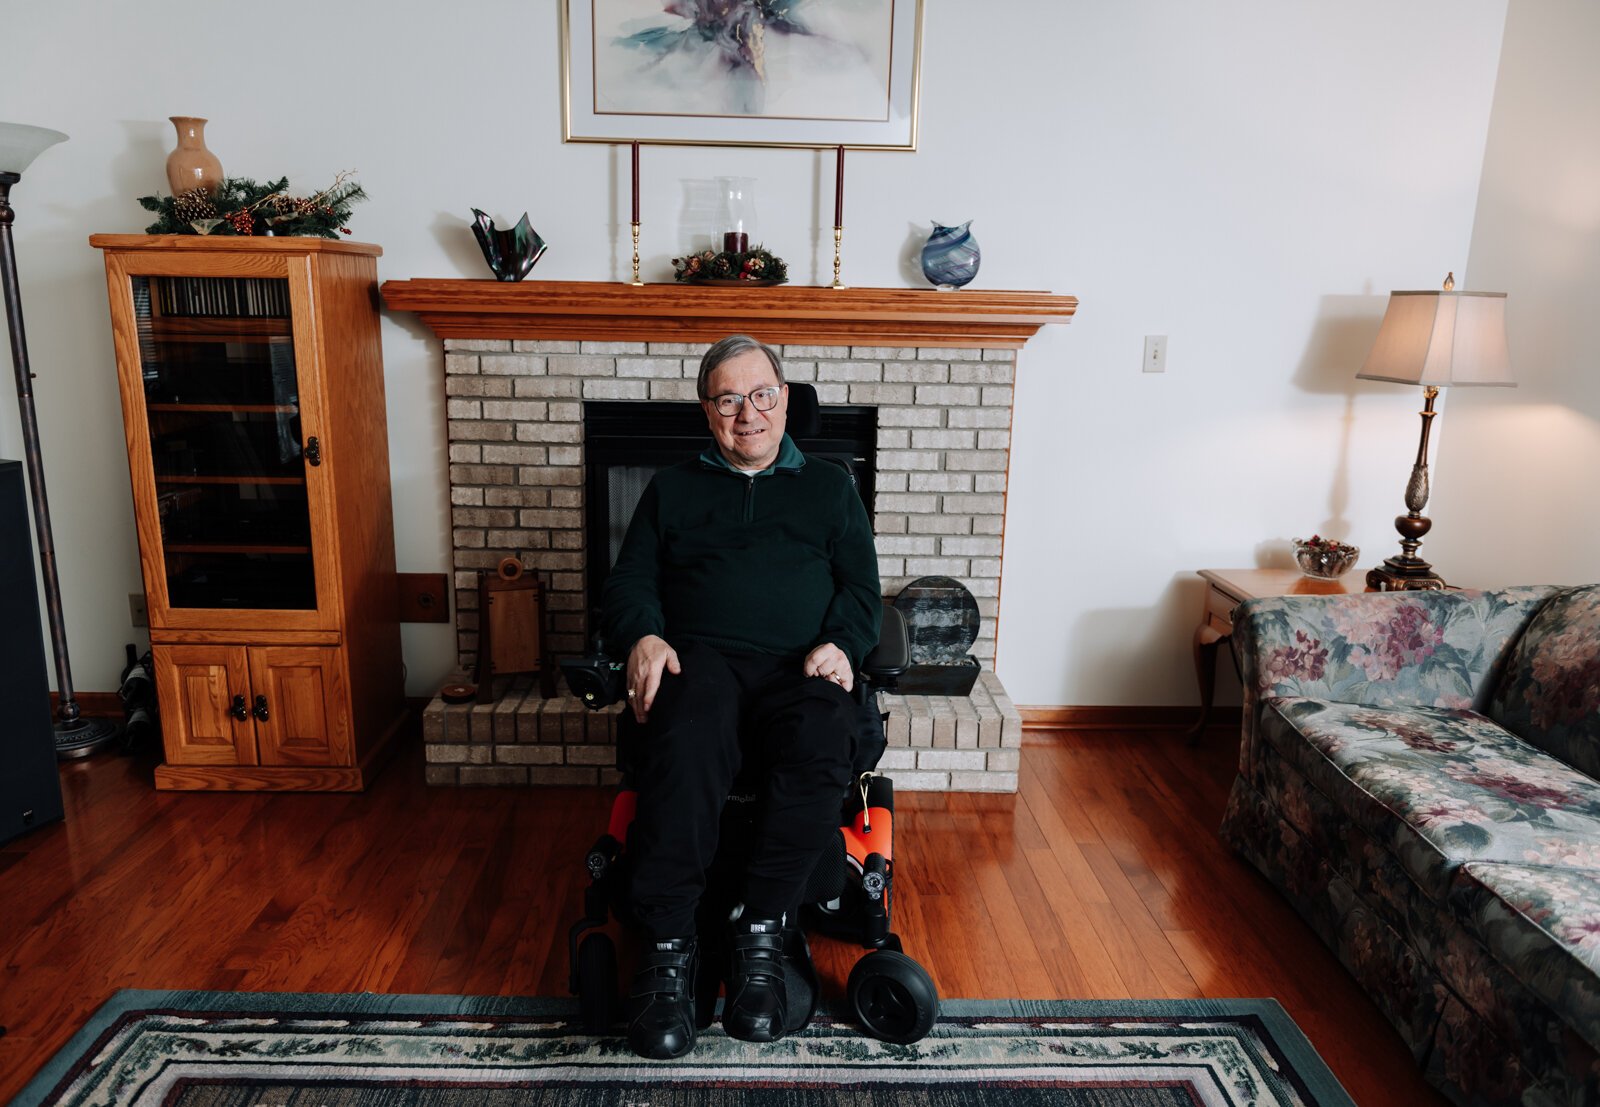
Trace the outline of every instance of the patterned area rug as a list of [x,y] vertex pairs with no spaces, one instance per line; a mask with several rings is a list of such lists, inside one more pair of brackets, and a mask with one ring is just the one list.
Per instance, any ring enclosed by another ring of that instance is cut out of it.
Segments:
[[577,1028],[574,1001],[483,997],[272,994],[124,991],[107,1003],[22,1093],[17,1104],[167,1104],[185,1107],[455,1107],[530,1104],[540,1107],[806,1107],[843,1103],[852,1107],[1196,1107],[1354,1107],[1352,1102],[1281,1007],[1273,1000],[944,1002],[934,1032],[915,1045],[897,1046],[866,1038],[848,1024],[819,1016],[803,1034],[772,1045],[750,1045],[711,1029],[687,1058],[672,1062],[641,1062],[618,1038],[587,1038]]

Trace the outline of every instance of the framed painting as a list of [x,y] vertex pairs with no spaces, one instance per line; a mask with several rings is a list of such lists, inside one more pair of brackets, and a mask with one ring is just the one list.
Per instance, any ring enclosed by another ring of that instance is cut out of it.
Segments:
[[916,146],[923,0],[562,0],[563,141],[855,148],[914,150]]

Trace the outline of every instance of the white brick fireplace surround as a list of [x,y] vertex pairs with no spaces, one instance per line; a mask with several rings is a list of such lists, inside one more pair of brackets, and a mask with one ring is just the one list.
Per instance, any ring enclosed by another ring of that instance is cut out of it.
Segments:
[[[891,745],[880,764],[902,790],[1016,791],[1021,719],[992,669],[1002,566],[1003,530],[1016,350],[1040,322],[1065,321],[1075,304],[1070,297],[1047,297],[1057,314],[1022,322],[1006,318],[978,333],[892,334],[893,344],[865,345],[860,321],[741,319],[726,310],[684,335],[681,316],[653,324],[665,340],[651,338],[649,314],[618,341],[614,319],[602,330],[593,319],[525,319],[528,303],[549,304],[548,288],[462,281],[386,283],[388,306],[413,308],[444,337],[457,636],[462,668],[470,673],[478,646],[477,573],[515,555],[549,582],[551,648],[560,656],[585,652],[591,629],[586,624],[583,439],[583,401],[694,401],[699,357],[714,338],[741,330],[781,346],[787,380],[814,382],[820,402],[877,408],[875,526],[884,594],[890,598],[917,576],[942,575],[960,579],[976,597],[982,619],[974,652],[985,669],[971,697],[883,695]],[[566,692],[546,701],[531,681],[517,681],[490,705],[432,703],[423,714],[428,782],[436,784],[589,784],[613,781],[614,711],[590,712]],[[416,302],[419,286],[462,286],[515,305],[495,315],[450,304],[445,317]],[[733,296],[766,306],[822,291],[829,315],[838,316],[847,295],[826,290],[735,290]],[[631,294],[660,305],[664,296],[725,291],[648,286]],[[900,310],[876,329],[903,331],[910,311]],[[888,295],[934,299],[966,295],[896,291]],[[625,285],[570,286],[617,295]],[[845,342],[828,331],[849,328]],[[835,339],[778,342],[781,337]]]

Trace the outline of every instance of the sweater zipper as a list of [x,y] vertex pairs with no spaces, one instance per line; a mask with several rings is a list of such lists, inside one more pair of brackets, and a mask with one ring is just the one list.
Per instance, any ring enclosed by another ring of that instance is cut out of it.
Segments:
[[755,476],[747,476],[744,503],[743,521],[749,523],[753,518],[753,494],[756,480]]

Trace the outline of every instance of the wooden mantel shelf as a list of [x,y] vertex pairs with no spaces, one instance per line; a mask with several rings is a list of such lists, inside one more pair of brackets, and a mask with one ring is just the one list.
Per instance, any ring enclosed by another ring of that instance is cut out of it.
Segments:
[[706,342],[734,333],[747,333],[768,342],[828,345],[1019,348],[1045,324],[1069,322],[1077,307],[1077,297],[1030,291],[958,291],[780,286],[760,288],[531,280],[517,283],[459,279],[414,279],[384,281],[381,294],[388,309],[415,312],[440,338],[483,338]]

